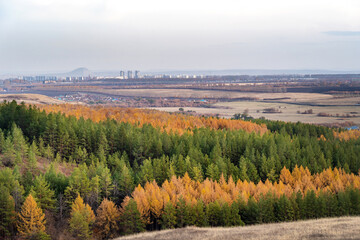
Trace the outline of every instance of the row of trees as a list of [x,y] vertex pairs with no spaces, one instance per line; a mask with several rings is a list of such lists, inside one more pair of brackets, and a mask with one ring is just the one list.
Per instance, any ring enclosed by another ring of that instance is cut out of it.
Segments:
[[263,195],[257,200],[251,197],[246,201],[241,197],[230,204],[221,200],[217,200],[206,205],[201,199],[192,204],[187,203],[181,198],[173,205],[170,201],[164,206],[163,211],[159,216],[151,213],[151,227],[164,228],[169,228],[182,227],[190,225],[202,226],[236,226],[252,224],[291,221],[303,219],[309,219],[325,217],[331,217],[347,215],[358,215],[360,212],[360,190],[350,188],[345,191],[334,194],[327,192],[322,192],[316,196],[315,191],[308,191],[304,196],[299,192],[288,197],[284,194],[278,197],[271,192]]
[[[334,171],[330,169],[325,170],[321,173],[312,176],[308,170],[301,167],[296,169],[291,173],[285,168],[282,170],[279,183],[272,183],[268,180],[264,183],[260,181],[258,184],[239,180],[235,183],[231,177],[226,181],[222,175],[219,182],[207,179],[201,182],[192,179],[186,174],[183,178],[173,176],[170,181],[165,181],[160,187],[155,181],[146,183],[144,187],[138,185],[132,195],[138,206],[139,211],[146,222],[150,223],[152,218],[161,218],[166,205],[170,202],[175,208],[180,200],[185,202],[186,204],[194,206],[199,200],[206,206],[215,202],[226,203],[230,206],[235,202],[241,199],[246,202],[251,200],[258,201],[268,195],[274,198],[279,198],[283,197],[290,198],[298,194],[305,196],[310,192],[319,196],[324,194],[331,195],[346,192],[348,188],[360,190],[360,177],[353,174],[346,174],[344,171],[336,169]],[[356,196],[354,205],[360,200]]]
[[[69,230],[76,239],[89,239],[93,238],[102,239],[107,239],[126,234],[144,231],[145,224],[141,219],[135,201],[129,198],[125,199],[120,208],[119,208],[111,201],[105,198],[101,203],[96,212],[96,215],[90,206],[84,202],[79,194],[71,205],[71,209],[69,219]],[[19,212],[15,212],[15,206],[13,198],[6,189],[0,186],[1,190],[5,190],[1,196],[0,217],[1,221],[0,228],[0,235],[2,239],[13,236],[18,232],[20,237],[27,239],[42,239],[40,240],[50,239],[50,235],[46,233],[46,220],[43,210],[46,206],[41,207],[41,200],[29,194],[26,198]]]
[[40,109],[44,110],[48,113],[55,113],[59,112],[64,113],[68,116],[74,116],[78,118],[82,117],[86,119],[90,119],[95,122],[104,121],[108,119],[113,119],[119,122],[128,122],[132,124],[137,124],[141,126],[145,124],[151,124],[155,127],[159,127],[166,130],[168,132],[172,131],[180,134],[195,128],[207,127],[213,129],[224,129],[237,130],[241,129],[250,132],[264,133],[268,131],[265,125],[255,124],[250,122],[235,120],[223,119],[211,117],[207,118],[180,114],[174,114],[148,109],[139,109],[99,106],[91,107],[82,105],[66,104],[60,104],[58,105],[37,105]]

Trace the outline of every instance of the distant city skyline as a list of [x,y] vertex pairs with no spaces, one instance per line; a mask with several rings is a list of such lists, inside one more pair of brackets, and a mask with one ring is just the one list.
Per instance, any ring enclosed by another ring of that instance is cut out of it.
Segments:
[[142,72],[153,71],[181,71],[244,69],[290,70],[315,69],[341,71],[360,71],[360,0],[308,0],[298,1],[276,0],[271,1],[265,0],[244,1],[234,0],[215,1],[211,0],[184,1],[146,0],[120,1],[114,0],[0,0],[0,74],[48,72],[64,72],[82,66],[92,70],[116,71],[132,69],[138,69]]

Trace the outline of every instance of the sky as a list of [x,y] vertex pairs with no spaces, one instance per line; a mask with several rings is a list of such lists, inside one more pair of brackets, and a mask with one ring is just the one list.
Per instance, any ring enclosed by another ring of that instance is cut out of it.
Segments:
[[190,0],[30,0],[0,0],[0,73],[68,71],[78,67],[86,67],[92,70],[138,69],[142,71],[161,70],[213,70],[236,69],[297,69],[360,70],[360,0]]

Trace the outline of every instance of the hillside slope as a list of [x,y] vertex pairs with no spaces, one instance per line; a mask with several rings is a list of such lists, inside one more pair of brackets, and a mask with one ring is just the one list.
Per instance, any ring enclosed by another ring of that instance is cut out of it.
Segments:
[[330,218],[304,221],[257,225],[241,227],[225,228],[206,228],[190,227],[179,229],[150,232],[118,238],[115,240],[135,240],[139,239],[154,240],[169,240],[186,239],[201,240],[210,239],[239,240],[244,239],[248,240],[271,239],[339,239],[360,239],[360,217],[343,217],[339,218]]
[[57,99],[55,99],[44,95],[38,94],[0,94],[0,102],[2,102],[5,100],[10,102],[14,100],[18,102],[19,104],[22,102],[26,103],[27,104],[62,104],[65,102]]

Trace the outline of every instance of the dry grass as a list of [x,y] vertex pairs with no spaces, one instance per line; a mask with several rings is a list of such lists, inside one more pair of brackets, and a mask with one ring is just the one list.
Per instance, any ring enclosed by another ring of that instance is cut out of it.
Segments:
[[300,101],[317,102],[321,101],[326,102],[329,100],[333,99],[333,96],[328,94],[312,93],[263,93],[245,92],[233,91],[211,90],[203,90],[181,89],[102,89],[97,91],[105,93],[124,96],[147,97],[160,97],[164,98],[168,97],[181,98],[194,98],[198,99],[203,98],[228,98],[232,99],[237,98],[251,98],[260,100],[269,99],[274,99],[278,98],[284,100],[276,100],[279,101],[291,101],[298,102]]
[[19,103],[23,102],[27,104],[60,104],[65,102],[60,100],[59,100],[46,96],[38,94],[0,94],[0,102],[3,102],[4,100],[9,101],[15,100],[16,101]]
[[335,240],[354,239],[360,239],[360,217],[343,217],[339,218],[333,218],[283,223],[270,224],[228,228],[205,228],[189,227],[181,229],[159,231],[157,232],[149,232],[123,237],[115,240],[134,240],[138,239],[155,240],[169,240],[186,239],[203,240],[207,239],[226,240],[239,240],[243,239],[250,240],[258,240],[262,239],[271,240],[280,239],[289,240],[312,239],[310,240],[325,239]]
[[[351,121],[356,124],[360,124],[360,106],[320,106],[298,105],[286,103],[264,102],[255,102],[242,101],[238,102],[220,102],[213,105],[214,108],[188,107],[183,107],[185,111],[192,110],[199,114],[219,114],[219,116],[228,118],[233,116],[236,113],[243,113],[245,109],[249,109],[249,115],[255,118],[265,117],[266,119],[273,120],[279,120],[292,122],[317,123],[315,124],[326,123],[338,123],[347,121]],[[155,107],[154,109],[171,112],[178,111],[179,107]],[[350,118],[335,117],[336,114],[343,115],[349,114],[351,112],[357,112],[356,117]],[[280,113],[263,113],[264,108],[275,108],[282,112]],[[320,117],[316,115],[321,112],[325,112],[334,115],[334,117]],[[312,108],[314,114],[298,114],[297,111],[303,112]]]

